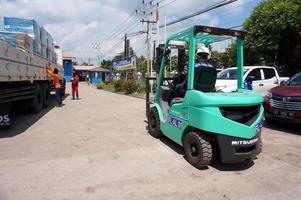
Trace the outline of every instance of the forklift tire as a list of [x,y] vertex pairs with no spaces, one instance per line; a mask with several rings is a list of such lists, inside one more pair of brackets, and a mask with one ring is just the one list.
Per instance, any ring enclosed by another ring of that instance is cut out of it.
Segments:
[[210,164],[212,157],[212,147],[209,141],[204,137],[194,132],[191,132],[186,135],[184,142],[184,150],[185,158],[190,164],[199,169],[205,167]]
[[42,84],[43,101],[43,106],[41,107],[46,108],[49,106],[50,102],[50,89],[48,85],[49,84],[44,84],[46,83]]
[[262,138],[260,136],[259,142],[258,149],[259,147],[258,152],[259,155],[262,151],[263,146],[262,142]]
[[266,117],[265,120],[265,124],[272,125],[277,123],[275,120],[268,117]]
[[152,107],[149,112],[148,119],[148,126],[150,135],[156,138],[160,138],[162,135],[160,128],[160,121],[158,113],[156,107]]
[[31,100],[29,108],[30,108],[30,112],[33,113],[38,113],[42,110],[43,102],[43,95],[41,87],[39,84],[36,84],[35,89],[35,91],[33,99]]

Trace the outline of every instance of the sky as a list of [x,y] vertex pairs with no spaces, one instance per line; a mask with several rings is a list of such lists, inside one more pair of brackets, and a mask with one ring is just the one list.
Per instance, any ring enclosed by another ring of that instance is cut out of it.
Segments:
[[[125,33],[131,33],[147,29],[139,20],[148,18],[142,14],[144,9],[148,15],[152,11],[151,7],[143,5],[141,0],[0,0],[0,31],[3,27],[3,18],[4,16],[34,19],[52,35],[57,44],[61,45],[64,51],[70,51],[74,52],[79,62],[89,62],[97,65],[101,60],[111,58],[118,53],[123,52],[123,40]],[[244,21],[251,13],[260,0],[239,0],[235,2],[217,9],[167,27],[167,35],[178,32],[185,28],[198,24],[223,27],[226,28],[242,25]],[[160,24],[164,24],[165,16],[167,22],[175,20],[203,9],[216,3],[222,0],[152,0],[159,3]],[[134,37],[130,37],[130,43],[137,55],[146,54],[146,34],[142,34]],[[222,43],[222,44],[214,46],[215,50],[222,51],[230,43]],[[164,28],[159,30],[159,39],[161,43],[164,39]],[[148,3],[151,0],[143,0]],[[152,37],[157,38],[156,34]],[[139,11],[136,14],[135,10]]]

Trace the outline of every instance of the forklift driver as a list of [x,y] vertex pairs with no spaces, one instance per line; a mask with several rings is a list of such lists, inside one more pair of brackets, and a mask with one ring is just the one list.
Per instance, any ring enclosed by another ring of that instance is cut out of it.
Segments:
[[[196,54],[195,69],[201,67],[215,67],[208,61],[209,53],[209,49],[206,47],[203,46],[198,49]],[[176,97],[179,96],[185,96],[185,94],[187,86],[187,73],[185,79],[182,83],[176,84],[175,89]]]
[[206,47],[203,46],[201,47],[197,50],[195,65],[195,68],[202,67],[215,67],[209,62],[208,61],[209,53],[209,49]]

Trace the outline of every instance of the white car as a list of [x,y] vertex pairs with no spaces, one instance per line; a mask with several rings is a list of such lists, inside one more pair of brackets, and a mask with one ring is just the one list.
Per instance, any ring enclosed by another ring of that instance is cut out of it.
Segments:
[[[287,77],[279,77],[279,75],[277,71],[274,67],[264,66],[246,66],[244,67],[243,76],[243,81],[246,82],[251,82],[252,88],[255,91],[263,95],[265,95],[268,91],[270,89],[276,86],[280,85],[281,82],[290,79]],[[228,92],[232,92],[237,90],[237,69],[238,68],[234,67],[232,68],[228,68],[218,73],[217,78],[216,85],[216,89],[217,91]]]

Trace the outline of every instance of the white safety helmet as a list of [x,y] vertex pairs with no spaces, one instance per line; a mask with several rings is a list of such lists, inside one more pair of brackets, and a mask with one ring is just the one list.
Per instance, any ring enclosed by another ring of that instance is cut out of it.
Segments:
[[210,53],[208,48],[204,46],[202,46],[198,48],[197,53],[197,54],[202,53],[209,55]]

